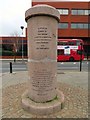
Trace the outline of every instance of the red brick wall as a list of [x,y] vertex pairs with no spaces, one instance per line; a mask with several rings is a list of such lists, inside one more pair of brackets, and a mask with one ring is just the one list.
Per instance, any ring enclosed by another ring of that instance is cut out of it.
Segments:
[[[52,6],[56,8],[68,8],[69,10],[69,15],[61,15],[60,18],[60,22],[68,22],[69,24],[69,28],[67,29],[62,29],[64,30],[61,29],[58,31],[59,35],[58,33],[59,36],[57,37],[88,37],[88,35],[89,37],[88,32],[89,34],[88,29],[71,29],[70,27],[70,23],[73,22],[84,23],[88,23],[88,16],[86,15],[84,16],[80,15],[82,16],[78,15],[71,15],[70,11],[71,11],[72,8],[79,9],[90,9],[88,8],[89,2],[64,2],[66,1],[62,2],[64,1],[60,2],[54,2],[56,1],[52,2],[53,1],[49,2],[39,2],[39,1],[40,0],[37,0],[38,2],[33,2],[32,1],[32,6],[39,4],[47,4]],[[34,1],[36,1],[34,0],[32,0]]]
[[[0,56],[0,59],[14,59],[14,56]],[[22,59],[22,56],[16,56],[16,59]],[[24,59],[29,57],[25,56],[24,55]]]

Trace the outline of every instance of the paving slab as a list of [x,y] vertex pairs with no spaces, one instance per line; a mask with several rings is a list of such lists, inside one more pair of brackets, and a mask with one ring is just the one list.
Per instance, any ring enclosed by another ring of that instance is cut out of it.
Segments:
[[63,109],[57,113],[46,116],[42,116],[34,115],[25,111],[22,109],[21,100],[21,96],[27,88],[28,74],[28,72],[26,71],[21,72],[17,72],[10,74],[11,73],[6,73],[0,74],[0,78],[2,79],[2,118],[88,118],[88,72],[82,71],[84,72],[70,71],[59,71],[61,70],[57,71],[57,81],[58,89],[59,89],[64,92],[65,98],[65,105]]
[[[71,85],[80,87],[86,89],[88,89],[88,72],[82,71],[83,72],[73,71],[66,71],[58,70],[57,73],[57,80],[58,82],[67,83]],[[8,86],[13,85],[20,83],[27,82],[28,80],[28,72],[26,71],[21,71],[23,72],[19,71],[17,72],[10,73],[6,73],[0,74],[0,76],[1,80],[0,81],[2,80],[2,86],[3,88]]]
[[54,114],[49,115],[45,116],[36,115],[29,113],[28,112],[23,110],[22,108],[21,101],[21,96],[26,89],[27,87],[27,83],[21,83],[20,85],[20,83],[16,85],[12,85],[7,87],[2,90],[3,91],[2,94],[2,117],[5,118],[88,118],[88,92],[81,88],[76,87],[72,87],[72,86],[67,84],[58,82],[58,89],[59,89],[64,92],[65,98],[65,104],[64,108],[60,111]]

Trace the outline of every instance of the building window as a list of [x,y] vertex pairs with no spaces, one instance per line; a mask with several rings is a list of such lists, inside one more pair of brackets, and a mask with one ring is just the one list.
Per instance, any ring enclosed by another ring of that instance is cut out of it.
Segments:
[[74,29],[88,29],[88,26],[90,26],[86,23],[71,23],[71,28]]
[[83,29],[84,28],[84,24],[79,24],[81,23],[77,24],[77,26],[79,29]]
[[73,29],[77,29],[77,24],[73,23],[71,23],[71,28]]
[[68,23],[59,23],[58,28],[63,29],[67,29],[68,27]]
[[84,15],[85,14],[85,10],[77,10],[79,16],[80,15]]
[[90,15],[90,10],[88,10],[88,15]]
[[71,13],[73,15],[77,15],[77,10],[72,10]]
[[72,15],[89,15],[90,14],[90,10],[86,10],[80,9],[81,10],[76,9],[72,9],[71,12]]
[[88,24],[88,29],[90,29],[90,24]]
[[89,10],[85,10],[85,15],[88,15],[89,14]]
[[67,9],[56,9],[59,11],[60,15],[68,15],[68,11],[70,10]]
[[83,28],[84,26],[84,29],[88,29],[88,24],[84,24]]

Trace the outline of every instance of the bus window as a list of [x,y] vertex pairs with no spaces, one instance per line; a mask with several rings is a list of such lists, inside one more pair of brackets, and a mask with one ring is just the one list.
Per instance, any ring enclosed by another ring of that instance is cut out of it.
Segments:
[[64,55],[64,50],[58,50],[57,53],[59,55]]
[[82,55],[80,54],[84,54],[84,51],[78,50],[77,49],[77,54]]
[[80,41],[76,41],[76,45],[79,46],[80,45]]
[[58,42],[58,45],[68,45],[68,42]]
[[75,45],[75,42],[71,41],[70,42],[69,40],[68,45]]

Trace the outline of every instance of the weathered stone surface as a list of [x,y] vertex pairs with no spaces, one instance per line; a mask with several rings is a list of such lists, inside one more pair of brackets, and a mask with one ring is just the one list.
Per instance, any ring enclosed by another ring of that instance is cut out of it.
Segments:
[[22,104],[23,108],[31,113],[41,115],[45,115],[53,113],[58,111],[62,109],[62,103],[64,103],[64,95],[59,92],[61,91],[57,92],[57,68],[57,31],[59,18],[60,16],[58,11],[54,8],[50,6],[46,5],[37,5],[26,11],[26,15],[25,18],[27,22],[28,43],[28,77],[29,75],[28,82],[28,92],[25,92],[22,96]]
[[28,20],[27,27],[28,25],[28,30],[27,28],[28,34],[28,44],[29,42],[28,46],[30,47],[28,47],[29,55],[28,53],[29,57],[28,57],[31,61],[32,59],[36,60],[47,59],[56,60],[57,52],[56,50],[57,46],[57,28],[58,28],[56,19],[51,17],[47,15],[48,16],[38,16],[30,18],[30,20]]
[[47,15],[53,17],[55,17],[57,20],[58,22],[60,19],[60,15],[58,11],[53,7],[45,4],[46,5],[41,4],[34,6],[33,6],[32,10],[31,8],[26,11],[25,15],[25,19],[26,21],[30,19],[28,18],[30,18],[34,16],[38,16],[42,15],[47,16]]
[[49,101],[53,99],[57,96],[56,87],[56,79],[57,69],[56,71],[57,63],[57,35],[58,21],[60,16],[58,11],[54,8],[50,6],[46,5],[37,5],[26,11],[25,18],[27,22],[28,43],[28,73],[29,77],[28,81],[29,85],[29,90],[28,94],[29,98],[36,102],[44,102]]
[[37,102],[44,102],[49,101],[55,98],[57,94],[56,90],[57,84],[57,80],[56,82],[57,77],[56,70],[57,72],[56,62],[30,62],[29,61],[28,66],[30,66],[29,73],[30,77],[28,81],[28,90],[29,88],[28,94],[31,99]]
[[61,91],[57,91],[57,98],[54,98],[54,100],[48,102],[42,103],[36,103],[30,99],[28,97],[28,91],[26,91],[22,96],[22,102],[23,108],[33,114],[40,115],[45,115],[54,114],[55,112],[59,112],[62,108],[62,104],[64,104],[64,96],[62,92]]

